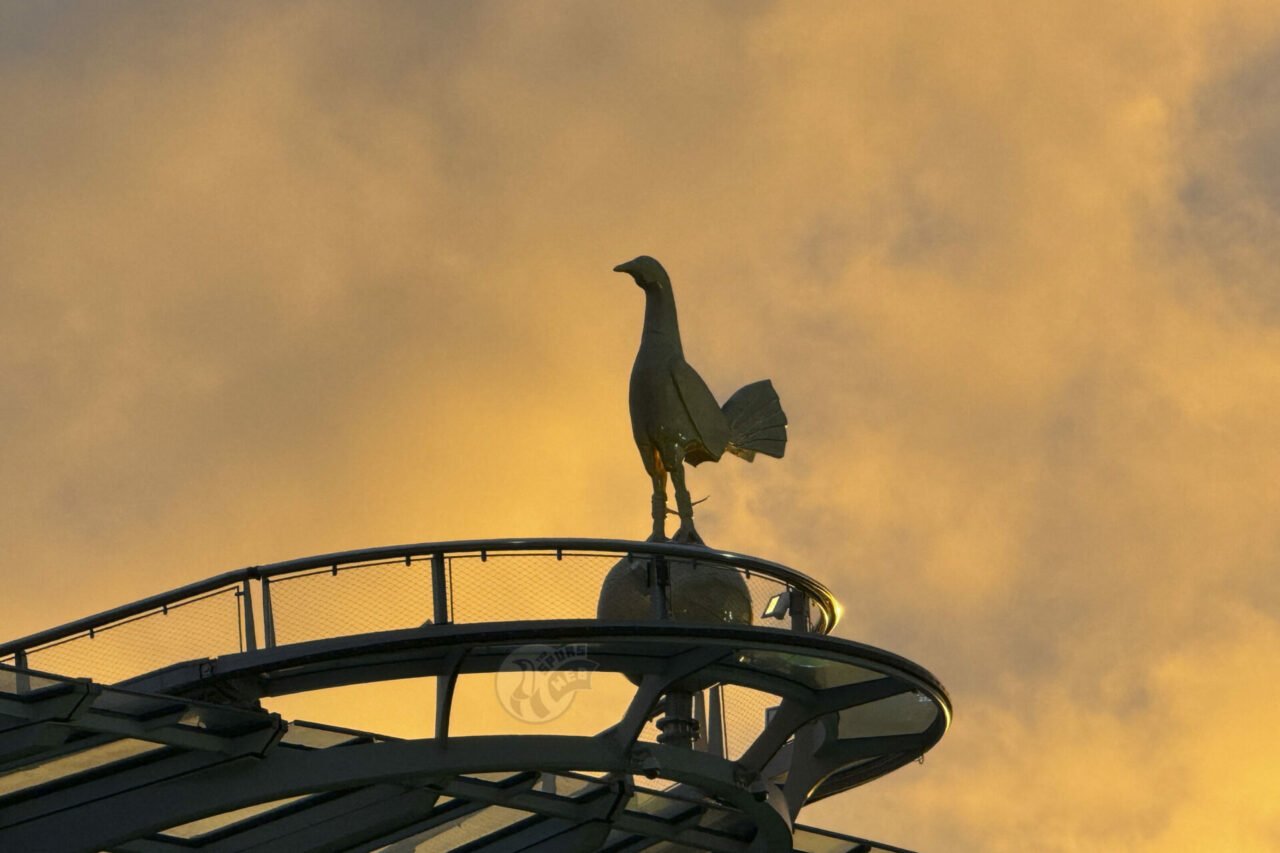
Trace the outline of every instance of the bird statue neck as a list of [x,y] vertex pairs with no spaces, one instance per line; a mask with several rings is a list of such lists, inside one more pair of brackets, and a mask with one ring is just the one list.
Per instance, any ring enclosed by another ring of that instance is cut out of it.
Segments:
[[645,290],[646,298],[644,335],[660,335],[669,339],[682,351],[675,302],[670,283],[662,282]]

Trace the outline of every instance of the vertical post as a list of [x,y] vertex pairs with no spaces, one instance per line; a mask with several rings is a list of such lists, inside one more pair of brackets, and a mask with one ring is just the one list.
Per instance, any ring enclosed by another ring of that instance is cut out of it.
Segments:
[[270,581],[268,577],[261,578],[264,637],[264,648],[275,648],[276,642],[273,609],[270,588]]
[[810,599],[806,591],[796,587],[790,587],[789,604],[792,630],[802,633],[809,633]]
[[436,676],[436,705],[434,734],[436,739],[442,743],[448,740],[453,695],[456,684],[456,672],[451,672]]
[[[30,691],[30,676],[23,672],[19,672],[16,676],[16,693],[23,694]],[[28,666],[27,654],[25,648],[16,652],[14,658],[14,665],[19,670],[26,670]]]
[[444,553],[437,551],[432,554],[431,560],[433,606],[433,622],[438,625],[450,623],[448,608],[449,604],[447,592],[447,583]]
[[255,624],[252,604],[251,585],[250,580],[246,578],[242,583],[242,589],[240,594],[242,599],[242,608],[244,623],[244,632],[246,651],[253,651],[257,649]]
[[446,655],[442,671],[436,677],[436,695],[435,738],[443,744],[448,740],[452,706],[459,670],[467,653],[466,649],[456,648]]
[[723,689],[721,684],[716,684],[708,688],[708,730],[706,736],[709,752],[717,757],[725,758],[727,753],[725,735],[723,700]]
[[692,747],[696,751],[709,752],[706,690],[699,690],[693,694],[693,718],[697,732]]
[[669,568],[665,555],[657,554],[652,557],[649,567],[649,582],[651,605],[651,617],[656,620],[666,621],[671,619],[672,615],[671,603],[669,599],[670,589],[670,579]]

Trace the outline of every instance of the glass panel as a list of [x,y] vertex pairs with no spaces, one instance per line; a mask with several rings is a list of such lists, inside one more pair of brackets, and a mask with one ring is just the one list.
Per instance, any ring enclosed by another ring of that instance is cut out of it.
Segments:
[[685,800],[664,795],[655,791],[635,791],[626,804],[626,811],[665,819],[669,821],[674,821],[702,808],[702,806]]
[[698,822],[699,828],[728,839],[732,839],[742,842],[750,841],[756,831],[756,825],[739,811],[708,805]]
[[631,774],[633,785],[638,789],[642,789],[652,792],[660,790],[665,790],[669,791],[677,787],[682,783],[676,781],[659,778],[651,778],[641,775],[635,774]]
[[110,742],[61,756],[34,766],[28,766],[0,776],[0,795],[6,795],[52,781],[66,778],[78,773],[98,768],[156,750],[164,749],[165,745],[139,740],[126,738]]
[[560,774],[544,773],[537,786],[538,790],[559,796],[573,798],[605,787],[594,780]]
[[925,694],[914,691],[846,709],[839,712],[838,737],[842,739],[922,733],[932,724],[938,713],[937,705]]
[[508,772],[491,772],[473,773],[467,774],[460,778],[475,780],[495,784],[500,784],[524,774],[507,771]]
[[105,691],[94,699],[93,705],[95,710],[137,718],[145,718],[152,719],[158,716],[166,716],[179,712],[185,712],[179,720],[185,724],[194,725],[198,723],[198,710],[189,707],[187,702],[179,699],[119,691]]
[[292,722],[282,739],[282,743],[316,749],[324,749],[359,740],[361,736],[350,732],[336,731],[298,722]]
[[844,836],[829,831],[796,825],[793,837],[794,850],[798,853],[896,853],[907,853],[900,848],[884,846],[872,841],[851,836]]
[[35,693],[43,689],[63,686],[64,682],[29,674],[4,667],[0,667],[0,693],[15,695],[21,694],[25,698],[30,698],[29,694]]
[[490,806],[462,817],[455,821],[431,829],[379,849],[378,853],[402,853],[452,850],[496,832],[530,817],[528,812],[501,806]]
[[789,678],[811,688],[821,689],[859,683],[885,677],[883,673],[855,665],[816,656],[766,650],[742,649],[738,658],[742,664]]
[[253,805],[190,822],[165,830],[162,835],[185,839],[190,839],[222,829],[306,798],[310,795],[301,795]]
[[[855,850],[857,842],[816,833],[802,828],[797,828],[793,835],[793,849],[799,853],[851,853]],[[869,853],[870,848],[865,848]]]

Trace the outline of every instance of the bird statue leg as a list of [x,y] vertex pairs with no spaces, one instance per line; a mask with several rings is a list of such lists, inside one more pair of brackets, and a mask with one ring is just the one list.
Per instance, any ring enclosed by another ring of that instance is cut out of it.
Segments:
[[652,509],[653,529],[648,541],[667,541],[665,530],[665,517],[667,513],[666,502],[666,472],[660,466],[652,476],[654,490],[651,503]]
[[678,510],[681,521],[680,526],[672,541],[701,545],[705,544],[697,532],[693,520],[693,505],[688,491],[685,485],[683,464],[678,464],[670,472]]

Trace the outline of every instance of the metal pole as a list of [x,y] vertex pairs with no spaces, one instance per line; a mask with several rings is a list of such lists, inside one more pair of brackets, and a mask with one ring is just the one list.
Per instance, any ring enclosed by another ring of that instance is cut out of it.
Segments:
[[671,602],[669,601],[670,585],[669,567],[665,555],[659,554],[653,556],[650,565],[649,581],[651,604],[651,615],[653,619],[663,621],[670,620],[672,616]]
[[257,648],[255,622],[252,604],[251,582],[247,577],[242,583],[241,595],[242,599],[246,651],[255,651]]
[[447,584],[444,553],[440,550],[432,553],[431,560],[433,607],[433,622],[438,625],[449,623]]
[[709,751],[718,757],[723,758],[727,755],[725,732],[722,685],[714,684],[708,690],[708,727],[707,738]]
[[706,690],[699,690],[693,694],[693,719],[697,732],[692,747],[695,751],[709,752],[708,735],[708,726]]
[[467,653],[464,649],[456,648],[447,655],[444,664],[444,670],[436,676],[436,695],[435,738],[442,743],[448,740],[452,707],[459,669]]
[[[23,672],[19,672],[16,676],[16,693],[23,694],[30,691],[30,676]],[[26,649],[15,651],[14,660],[15,667],[20,670],[26,670],[28,665]]]
[[789,604],[792,620],[792,630],[803,633],[809,633],[809,610],[810,600],[808,594],[802,589],[793,586],[790,589]]
[[276,638],[272,600],[270,590],[270,579],[265,577],[261,579],[262,591],[262,601],[264,636],[265,648],[274,648],[276,644]]

